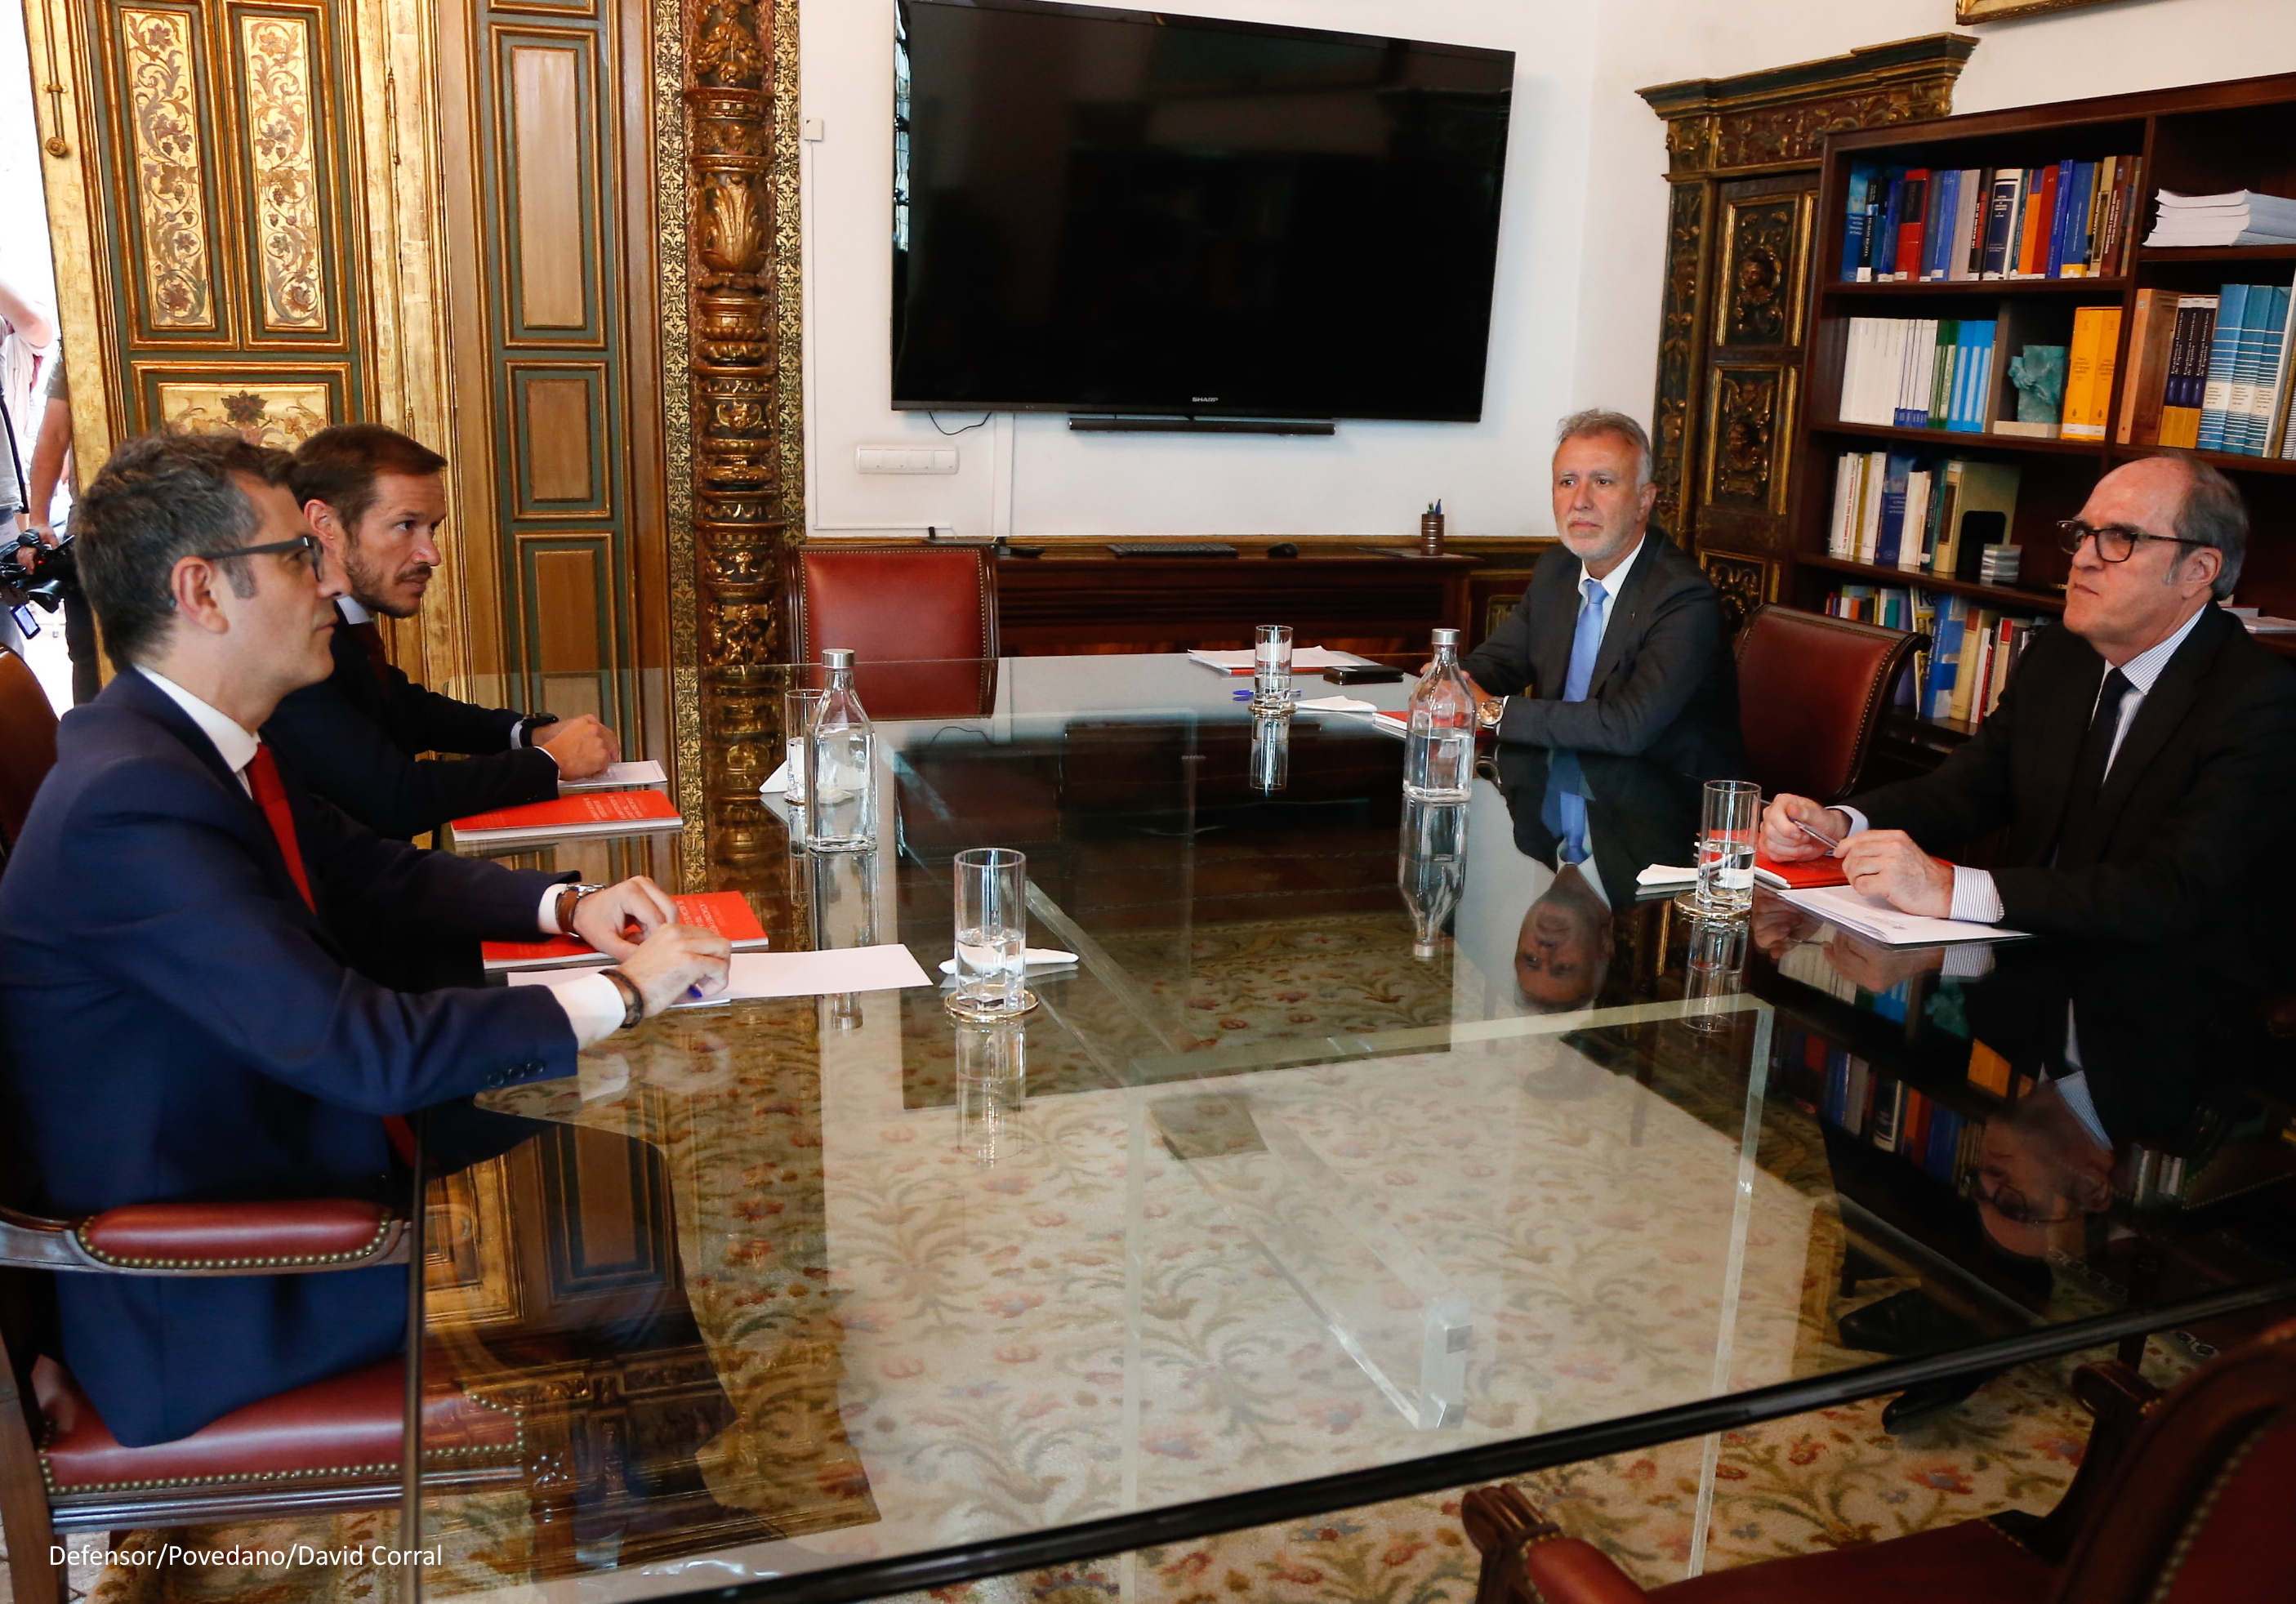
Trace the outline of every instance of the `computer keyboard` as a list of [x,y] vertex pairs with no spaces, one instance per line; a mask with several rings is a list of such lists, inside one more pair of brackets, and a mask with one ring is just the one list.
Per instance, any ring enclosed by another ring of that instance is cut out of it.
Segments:
[[1234,558],[1239,554],[1236,548],[1226,544],[1209,542],[1110,543],[1106,548],[1117,557],[1172,558]]

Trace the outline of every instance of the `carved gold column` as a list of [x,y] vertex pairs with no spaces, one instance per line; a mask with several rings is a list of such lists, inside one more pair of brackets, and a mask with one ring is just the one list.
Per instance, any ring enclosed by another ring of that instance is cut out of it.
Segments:
[[673,597],[674,626],[696,650],[680,673],[681,745],[692,849],[701,848],[701,822],[722,865],[765,861],[767,836],[756,788],[778,760],[779,705],[761,671],[779,657],[783,640],[778,571],[789,529],[802,518],[796,385],[797,249],[793,107],[779,91],[795,82],[796,19],[793,0],[688,0],[685,70],[686,299],[691,385],[684,456],[671,470],[687,482],[693,591]]
[[1784,516],[1800,400],[1796,391],[1813,277],[1816,184],[1826,135],[1950,115],[1953,84],[1978,41],[1965,35],[1942,34],[1857,49],[1845,55],[1726,78],[1682,81],[1637,92],[1667,123],[1669,196],[1660,334],[1652,415],[1657,522],[1697,554],[1729,602],[1733,619],[1775,593],[1779,558],[1792,548]]

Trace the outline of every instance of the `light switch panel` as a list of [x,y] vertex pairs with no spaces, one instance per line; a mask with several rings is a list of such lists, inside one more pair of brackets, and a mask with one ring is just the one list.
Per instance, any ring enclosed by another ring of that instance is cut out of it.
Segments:
[[958,453],[955,447],[924,447],[863,446],[857,448],[857,471],[865,474],[955,474],[957,471]]

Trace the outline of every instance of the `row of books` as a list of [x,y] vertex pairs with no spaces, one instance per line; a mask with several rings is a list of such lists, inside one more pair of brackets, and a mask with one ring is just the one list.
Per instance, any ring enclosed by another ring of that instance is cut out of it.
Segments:
[[1980,577],[1982,547],[2005,543],[2013,522],[2021,472],[2015,463],[1945,458],[1904,450],[1843,453],[1837,461],[1835,490],[1827,547],[1829,556],[1906,571],[1974,580]]
[[1783,1044],[1787,1062],[1782,1066],[1789,1093],[1825,1123],[1882,1150],[1900,1156],[1959,1194],[1969,1191],[1977,1170],[1982,1124],[1814,1034]]
[[1849,176],[1841,275],[1845,282],[1908,281],[2097,276],[2125,273],[2128,248],[2136,231],[2129,225],[2137,158],[2121,155],[2094,161],[2069,160],[2044,167],[1946,169],[1853,164]]
[[1854,317],[1849,320],[1839,416],[1843,422],[1967,432],[1983,432],[1990,414],[1997,324],[1994,321]]
[[2296,383],[2292,383],[2292,357],[2296,357],[2296,299],[2286,285],[2224,284],[2216,295],[2144,289],[2137,294],[2130,345],[2132,372],[2115,433],[2121,443],[2192,448],[2225,454],[2296,459]]
[[2044,619],[2005,614],[1961,597],[1917,589],[1854,585],[1841,586],[1826,602],[1826,612],[1928,635],[1929,649],[1915,654],[1912,673],[1899,689],[1898,707],[1920,717],[1980,725],[1997,706],[2015,663]]

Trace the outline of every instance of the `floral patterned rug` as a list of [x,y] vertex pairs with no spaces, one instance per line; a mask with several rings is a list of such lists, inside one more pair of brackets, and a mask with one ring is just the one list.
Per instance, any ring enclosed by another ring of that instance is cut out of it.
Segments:
[[[1692,1574],[1694,1518],[1707,1454],[1712,1453],[1713,1502],[1702,1559],[1710,1569],[1884,1539],[2009,1509],[2043,1510],[2054,1504],[2081,1457],[2088,1424],[2064,1385],[2081,1355],[2005,1374],[1965,1404],[1894,1436],[1881,1428],[1879,1400],[1798,1416],[1743,1431],[1545,1471],[1521,1483],[1531,1499],[1570,1533],[1598,1544],[1645,1587]],[[1478,1559],[1461,1531],[1456,1492],[1350,1510],[1296,1526],[1262,1528],[1059,1570],[1034,1572],[932,1592],[937,1604],[1469,1604]],[[364,1567],[305,1561],[277,1567],[119,1567],[75,1579],[96,1604],[397,1604],[398,1576]],[[444,1562],[426,1575],[424,1593],[440,1599],[501,1587],[524,1510],[500,1496],[471,1500],[448,1520]],[[395,1513],[381,1511],[236,1528],[216,1527],[165,1534],[186,1547],[344,1550],[395,1537]],[[2147,1377],[2164,1383],[2188,1367],[2179,1352],[2157,1341],[2146,1356]]]

